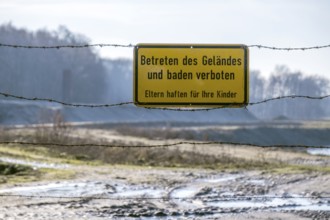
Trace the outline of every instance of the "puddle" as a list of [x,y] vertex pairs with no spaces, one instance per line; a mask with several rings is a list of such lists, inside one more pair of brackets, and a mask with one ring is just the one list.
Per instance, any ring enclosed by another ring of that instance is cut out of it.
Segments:
[[162,197],[166,194],[165,190],[153,188],[149,186],[138,186],[140,187],[126,185],[115,183],[117,184],[102,182],[95,182],[91,181],[83,182],[65,182],[60,182],[44,184],[33,186],[27,186],[17,187],[5,189],[0,189],[0,193],[9,193],[27,196],[31,195],[67,197],[96,196],[95,195],[107,197],[124,198],[138,198],[142,197],[153,198],[151,197],[157,198]]
[[[188,185],[181,186],[174,188],[170,194],[170,198],[172,198],[175,203],[179,206],[182,206],[188,208],[192,208],[205,207],[205,205],[201,199],[192,199],[196,196],[202,196],[213,197],[217,195],[211,190],[214,188],[224,182],[233,181],[243,176],[241,175],[230,175],[228,176],[219,176],[197,179],[193,182],[189,183],[186,184]],[[178,199],[178,198],[182,198],[183,199]]]
[[4,162],[11,163],[15,164],[24,165],[30,166],[36,169],[37,168],[45,168],[62,169],[66,169],[70,167],[70,165],[66,164],[61,164],[51,163],[36,161],[32,161],[20,159],[16,159],[5,157],[0,157],[0,162]]
[[95,195],[113,193],[113,191],[109,188],[107,184],[101,184],[98,182],[67,182],[63,181],[65,182],[60,182],[44,184],[40,185],[32,186],[27,186],[17,187],[5,189],[0,190],[0,193],[11,193],[26,196],[51,196],[68,197],[91,196]]
[[247,182],[255,185],[262,186],[266,184],[266,181],[263,179],[250,179],[252,180],[248,180]]
[[308,149],[307,152],[312,155],[319,155],[330,156],[330,148],[329,144],[327,147],[329,147],[328,149],[322,148],[318,148]]
[[223,177],[207,178],[202,179],[198,179],[197,182],[210,183],[217,183],[229,181],[235,180],[241,177],[243,177],[243,175],[231,175],[229,176]]
[[174,190],[173,191],[171,194],[171,198],[189,198],[195,196],[196,193],[198,192],[196,188],[191,186],[192,187],[182,187],[181,189],[181,187]]
[[[260,208],[273,207],[294,206],[301,206],[310,205],[312,204],[309,200],[297,198],[298,199],[289,199],[276,198],[272,199],[260,199],[253,201],[254,200],[225,201],[216,201],[208,202],[205,204],[217,207],[226,208],[254,208],[258,207]],[[270,195],[266,195],[266,197],[268,196]]]
[[116,193],[113,194],[114,197],[127,198],[132,198],[137,197],[142,198],[140,197],[153,198],[157,198],[164,197],[166,193],[165,190],[154,188],[147,186],[134,187],[130,186],[116,186]]
[[[213,186],[217,186],[220,183],[229,181],[233,181],[243,176],[241,175],[231,175],[229,176],[224,176],[218,177],[220,176],[215,177],[198,179],[191,183],[189,183],[185,186],[178,187],[171,192],[171,197],[174,198],[182,198],[193,197],[197,194],[200,193],[204,193],[200,191],[209,187],[211,190]],[[211,192],[207,192],[208,195]]]
[[300,206],[286,207],[281,209],[284,210],[301,210],[299,211],[303,210],[318,211],[330,211],[330,209],[329,205],[323,204],[313,204],[311,205]]

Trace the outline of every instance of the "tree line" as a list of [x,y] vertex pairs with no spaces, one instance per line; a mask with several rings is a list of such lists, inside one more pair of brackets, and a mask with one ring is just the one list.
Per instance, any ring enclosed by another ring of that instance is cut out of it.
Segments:
[[[299,71],[292,71],[286,66],[277,66],[268,79],[264,77],[257,71],[251,71],[250,76],[250,102],[255,102],[275,97],[296,95],[316,97],[327,95],[330,93],[330,84],[327,78],[316,75],[306,75]],[[292,98],[277,100],[254,106],[249,109],[259,118],[296,119],[315,119],[327,117],[330,113],[329,109],[330,105],[329,99],[319,100],[315,100],[299,98],[292,99]]]
[[[42,49],[28,49],[0,47],[0,85],[1,91],[23,96],[34,97],[48,98],[71,102],[97,103],[105,100],[107,71],[103,64],[103,60],[99,58],[97,52],[91,48],[72,49],[68,48],[40,50]],[[47,46],[64,45],[86,44],[90,41],[85,36],[72,33],[65,26],[60,26],[56,31],[40,30],[32,32],[22,28],[17,28],[10,24],[0,25],[0,39],[2,44],[31,45],[45,45]]]

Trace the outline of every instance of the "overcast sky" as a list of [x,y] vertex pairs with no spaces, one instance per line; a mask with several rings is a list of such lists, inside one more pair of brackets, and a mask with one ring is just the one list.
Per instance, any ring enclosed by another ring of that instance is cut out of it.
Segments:
[[[304,47],[330,44],[330,1],[326,0],[217,0],[210,1],[206,0],[140,0],[117,1],[107,0],[87,0],[83,1],[55,0],[0,0],[0,24],[9,22],[18,27],[23,27],[33,31],[42,28],[54,30],[60,25],[64,25],[72,31],[85,35],[91,39],[91,43],[116,43],[120,44],[153,43],[215,43],[219,44],[236,43],[249,45],[254,44],[260,44],[279,47]],[[250,70],[260,70],[263,75],[267,76],[273,71],[276,65],[285,64],[293,71],[299,70],[307,74],[319,74],[330,78],[330,48],[319,50],[289,52],[250,48]],[[104,57],[127,57],[131,58],[133,53],[132,48],[103,48],[98,51]]]

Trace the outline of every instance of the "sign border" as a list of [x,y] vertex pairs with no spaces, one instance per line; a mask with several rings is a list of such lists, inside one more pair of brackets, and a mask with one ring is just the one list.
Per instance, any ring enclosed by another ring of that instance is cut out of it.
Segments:
[[[151,44],[141,43],[134,46],[133,55],[133,92],[134,104],[138,106],[149,107],[164,107],[168,106],[173,107],[243,107],[248,105],[249,99],[249,55],[249,51],[247,46],[243,44]],[[176,49],[182,48],[186,49],[189,48],[193,49],[194,48],[211,48],[240,49],[244,49],[244,91],[245,93],[243,102],[222,103],[218,102],[219,103],[214,103],[204,102],[206,103],[198,102],[150,102],[139,102],[138,97],[138,50],[141,48],[178,48]]]

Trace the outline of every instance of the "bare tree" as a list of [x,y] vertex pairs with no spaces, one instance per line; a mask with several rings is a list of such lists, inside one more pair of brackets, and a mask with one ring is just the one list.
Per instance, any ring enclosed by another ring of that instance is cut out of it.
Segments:
[[[287,66],[278,66],[268,80],[264,80],[257,74],[251,75],[251,86],[256,88],[251,88],[250,93],[261,93],[257,90],[262,86],[258,84],[263,84],[263,98],[269,98],[281,96],[299,95],[306,96],[313,96],[315,97],[327,94],[329,91],[330,84],[328,79],[316,75],[312,76],[306,76],[300,72],[291,72]],[[262,118],[272,118],[282,116],[294,119],[312,119],[325,117],[327,113],[327,102],[318,100],[302,99],[282,99],[252,108],[254,114]],[[255,94],[250,96],[255,98],[261,95]]]

